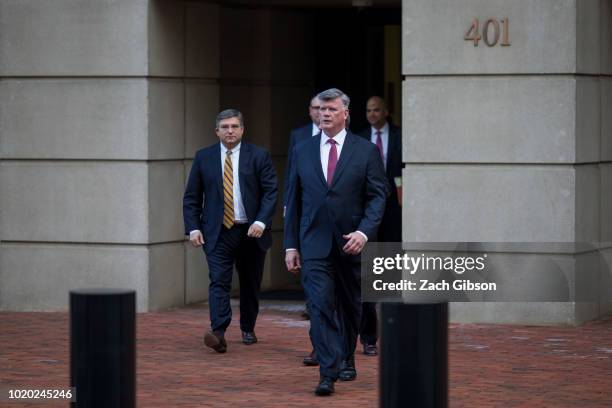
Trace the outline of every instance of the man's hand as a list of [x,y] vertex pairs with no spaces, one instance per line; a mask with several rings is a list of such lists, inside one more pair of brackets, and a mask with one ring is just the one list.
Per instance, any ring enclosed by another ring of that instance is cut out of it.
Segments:
[[287,250],[286,253],[285,260],[286,266],[289,272],[296,274],[300,271],[301,267],[301,260],[299,252],[296,250]]
[[260,225],[253,223],[249,228],[247,234],[248,237],[259,238],[261,237],[264,231],[264,230]]
[[197,230],[196,231],[192,231],[190,234],[190,240],[191,244],[195,247],[199,247],[203,245],[204,243],[204,239],[202,234],[201,231]]
[[356,231],[343,236],[343,238],[348,240],[348,241],[343,248],[344,252],[351,255],[358,255],[362,251],[365,244],[366,240],[363,235]]

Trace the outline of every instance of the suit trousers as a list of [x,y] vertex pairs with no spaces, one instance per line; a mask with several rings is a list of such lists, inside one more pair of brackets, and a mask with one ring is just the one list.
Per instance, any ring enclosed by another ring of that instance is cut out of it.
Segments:
[[343,253],[333,240],[331,252],[326,258],[303,260],[302,283],[305,290],[310,310],[310,335],[320,366],[320,374],[327,377],[336,378],[342,361],[347,360],[354,354],[361,316],[360,263],[352,260]]
[[377,330],[378,322],[376,308],[376,303],[372,302],[362,302],[362,316],[359,333],[360,335],[360,340],[362,344],[375,345],[378,339]]
[[230,305],[230,294],[234,264],[237,270],[240,284],[240,327],[242,331],[249,332],[254,331],[255,324],[259,309],[259,294],[266,252],[260,248],[255,238],[247,237],[248,224],[233,225],[230,229],[222,227],[218,240],[214,248],[207,256],[209,271],[209,302],[211,326],[212,330],[224,332],[231,322],[232,312]]

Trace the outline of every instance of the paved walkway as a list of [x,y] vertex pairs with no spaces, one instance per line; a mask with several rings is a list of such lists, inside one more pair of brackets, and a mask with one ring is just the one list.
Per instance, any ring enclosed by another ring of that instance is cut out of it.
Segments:
[[[262,310],[256,331],[261,342],[252,346],[242,346],[236,320],[228,332],[228,353],[223,355],[208,351],[202,344],[202,336],[208,311],[205,305],[138,315],[137,388],[139,407],[370,407],[377,406],[377,358],[357,356],[358,378],[352,383],[337,383],[335,396],[327,398],[315,397],[313,393],[319,370],[301,366],[301,358],[308,350],[307,323],[293,310]],[[612,407],[612,318],[578,327],[536,327],[489,325],[452,325],[450,332],[450,407]],[[69,344],[68,315],[64,313],[4,313],[0,314],[0,388],[64,387],[69,383]],[[31,407],[66,406],[66,404],[30,404]],[[25,407],[26,403],[6,406]],[[410,407],[408,395],[405,407]]]

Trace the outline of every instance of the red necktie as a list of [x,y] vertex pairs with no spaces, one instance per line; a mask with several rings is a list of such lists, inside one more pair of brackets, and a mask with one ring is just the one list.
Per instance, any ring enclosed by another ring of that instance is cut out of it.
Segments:
[[336,146],[337,142],[332,139],[330,139],[326,142],[332,145],[330,149],[328,158],[327,175],[327,180],[328,186],[331,186],[338,159]]
[[382,131],[378,130],[376,132],[376,144],[379,150],[383,163],[384,165],[385,161],[384,150],[381,136],[381,132]]

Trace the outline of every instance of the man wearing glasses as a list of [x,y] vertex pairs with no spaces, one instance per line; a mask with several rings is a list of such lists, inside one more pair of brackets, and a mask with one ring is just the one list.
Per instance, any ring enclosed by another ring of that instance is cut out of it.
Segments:
[[277,198],[277,177],[268,151],[252,144],[242,141],[244,130],[243,116],[238,110],[228,109],[219,113],[216,119],[216,134],[221,142],[198,151],[195,156],[184,195],[183,206],[185,233],[189,235],[190,241],[196,248],[202,246],[206,254],[209,271],[209,300],[211,328],[204,336],[204,344],[220,354],[227,351],[225,332],[231,321],[230,293],[234,264],[237,268],[240,284],[240,324],[243,344],[250,345],[258,342],[254,330],[259,307],[259,293],[266,252],[271,246],[270,228]]

